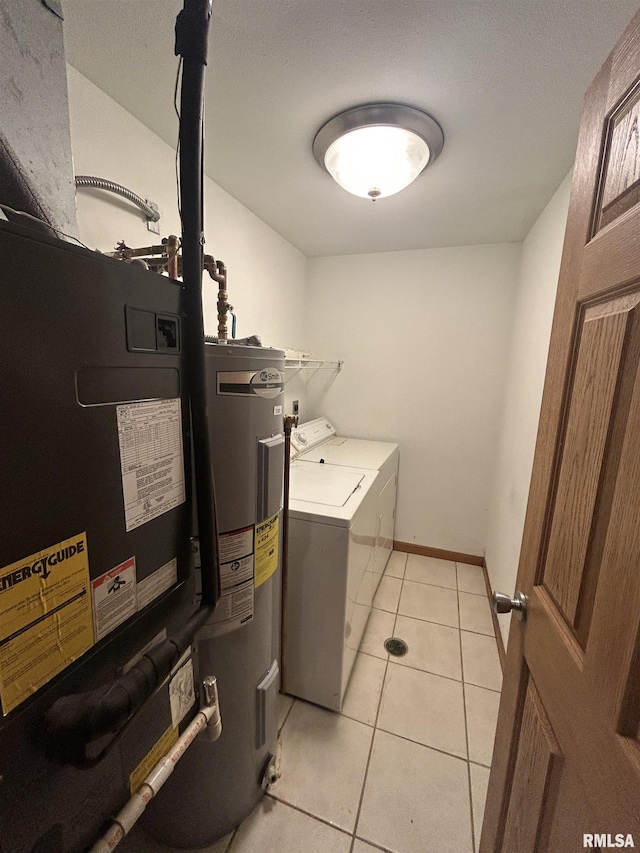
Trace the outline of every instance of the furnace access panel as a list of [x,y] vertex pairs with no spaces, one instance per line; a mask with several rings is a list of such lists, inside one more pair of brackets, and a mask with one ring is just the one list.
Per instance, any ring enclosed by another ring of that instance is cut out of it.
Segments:
[[90,690],[116,679],[147,644],[182,625],[193,608],[188,565],[191,503],[189,417],[182,354],[182,286],[173,280],[8,223],[0,223],[1,282],[0,287],[0,397],[2,432],[0,448],[0,705],[0,834],[2,850],[24,853],[33,849],[71,853],[86,846],[127,796],[135,771],[164,736],[166,743],[179,726],[166,701],[155,703],[111,746],[93,769],[79,770],[49,761],[45,714],[58,697]]

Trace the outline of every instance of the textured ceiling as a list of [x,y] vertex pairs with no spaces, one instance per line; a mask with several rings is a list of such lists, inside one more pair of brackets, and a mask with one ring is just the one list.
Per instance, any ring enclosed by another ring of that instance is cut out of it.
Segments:
[[[308,256],[318,256],[522,240],[572,164],[583,93],[637,8],[637,0],[227,0],[214,0],[206,91],[206,170],[211,178]],[[172,103],[177,61],[173,54],[173,29],[180,0],[64,0],[67,61],[173,147],[176,139],[176,121]],[[315,133],[326,120],[347,107],[374,101],[409,103],[432,114],[444,129],[445,145],[439,159],[406,191],[375,203],[348,195],[314,162],[311,147]]]

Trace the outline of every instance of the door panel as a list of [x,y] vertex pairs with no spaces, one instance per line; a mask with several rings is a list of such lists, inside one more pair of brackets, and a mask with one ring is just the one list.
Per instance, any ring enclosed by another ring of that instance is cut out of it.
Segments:
[[629,307],[624,299],[586,309],[579,332],[579,341],[567,428],[565,435],[549,545],[542,582],[558,604],[569,624],[575,627],[581,591],[589,582],[584,570],[610,424],[623,347],[635,305]]
[[565,762],[561,776],[557,799],[555,806],[553,820],[546,848],[538,848],[553,851],[561,850],[565,853],[584,853],[584,827],[590,827],[598,825],[590,813],[578,774],[569,762]]
[[529,678],[524,705],[522,733],[519,743],[505,832],[505,848],[523,853],[532,853],[537,850],[546,848],[551,829],[556,798],[562,772],[563,756],[533,682]]
[[640,124],[640,13],[632,22],[587,93],[578,148],[517,585],[527,596],[526,620],[512,622],[495,747],[480,853],[535,851],[555,853],[584,849],[583,834],[633,834],[636,848],[640,843]]
[[637,86],[612,114],[607,129],[608,141],[607,149],[608,161],[604,171],[603,190],[599,206],[599,228],[606,226],[630,209],[640,201],[640,105],[638,101],[639,90]]

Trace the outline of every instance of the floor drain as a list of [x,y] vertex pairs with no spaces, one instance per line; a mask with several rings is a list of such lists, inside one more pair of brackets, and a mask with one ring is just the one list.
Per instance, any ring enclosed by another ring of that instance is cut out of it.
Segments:
[[408,650],[408,646],[405,641],[398,638],[393,637],[388,639],[384,643],[385,649],[391,654],[395,656],[403,656],[407,654]]

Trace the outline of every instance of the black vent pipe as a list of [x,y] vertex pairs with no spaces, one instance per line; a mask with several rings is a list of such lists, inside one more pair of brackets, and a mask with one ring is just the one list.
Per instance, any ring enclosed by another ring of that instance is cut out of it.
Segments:
[[190,390],[193,448],[195,459],[195,475],[202,581],[202,604],[212,606],[218,601],[220,588],[217,546],[216,509],[207,410],[205,348],[202,294],[204,240],[203,217],[203,106],[204,72],[207,61],[208,29],[212,11],[212,0],[186,0],[176,22],[175,53],[183,59],[179,140],[180,198],[182,225],[182,264],[186,311],[186,353]]
[[[188,620],[180,632],[152,649],[127,673],[112,683],[89,692],[59,698],[46,714],[44,736],[46,749],[52,759],[82,767],[91,766],[101,760],[124,728],[163,682],[185,649],[191,644],[200,628],[211,616],[220,593],[215,497],[207,415],[205,346],[202,300],[203,248],[203,98],[208,32],[212,8],[212,0],[185,0],[183,9],[177,17],[175,53],[183,57],[180,122],[180,196],[182,223],[182,253],[186,319],[184,340],[186,369],[190,401],[202,577],[202,605]],[[89,758],[86,746],[108,733],[115,733],[115,737],[97,756]]]

